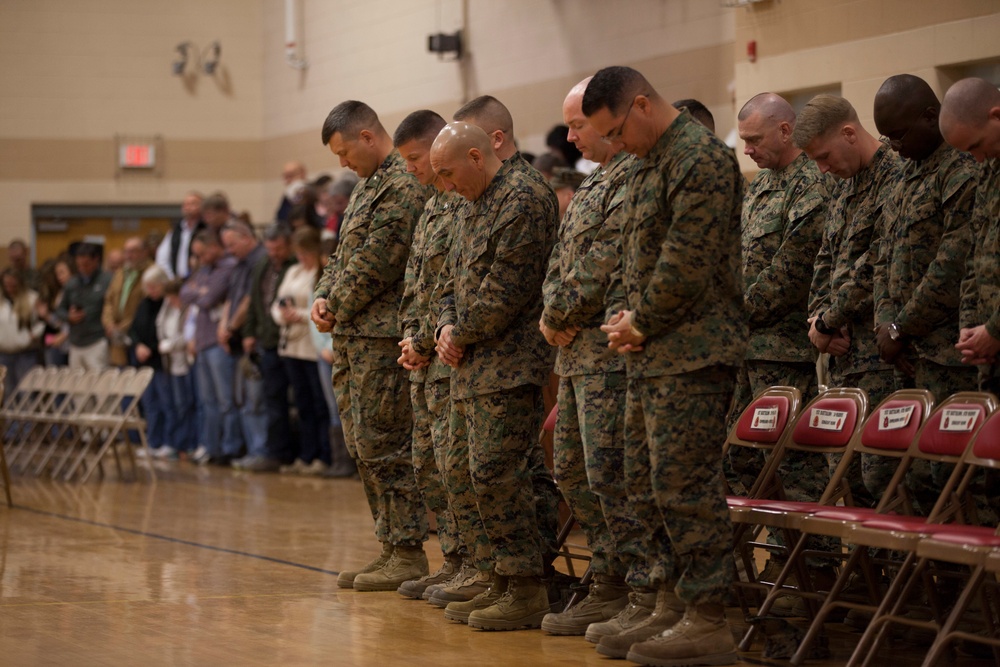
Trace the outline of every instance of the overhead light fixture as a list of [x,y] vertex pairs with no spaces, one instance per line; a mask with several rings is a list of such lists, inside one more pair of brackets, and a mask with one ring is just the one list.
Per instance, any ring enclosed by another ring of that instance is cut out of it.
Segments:
[[210,75],[214,75],[219,63],[221,52],[220,42],[216,40],[208,45],[202,55],[202,68],[205,74]]
[[194,51],[194,46],[192,42],[188,41],[185,41],[178,44],[175,49],[180,55],[179,59],[173,62],[172,67],[173,74],[176,76],[183,76],[185,72],[190,56],[191,51]]
[[208,44],[204,50],[200,50],[197,44],[192,41],[188,40],[179,43],[175,48],[180,57],[171,65],[174,76],[195,76],[201,72],[210,76],[214,75],[219,65],[221,53],[221,45],[218,39]]

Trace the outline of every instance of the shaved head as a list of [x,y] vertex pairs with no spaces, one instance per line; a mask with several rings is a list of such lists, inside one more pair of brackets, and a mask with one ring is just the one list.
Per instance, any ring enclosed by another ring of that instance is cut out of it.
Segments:
[[471,201],[478,199],[503,165],[500,159],[496,154],[490,137],[482,128],[467,122],[453,122],[444,127],[435,140],[431,148],[430,158],[431,166],[440,179],[443,189],[456,192]]
[[794,126],[795,120],[795,112],[792,106],[783,98],[776,94],[767,92],[756,95],[746,102],[738,114],[738,120],[743,122],[755,114],[760,114],[763,119],[778,122],[786,122]]
[[941,107],[940,118],[940,129],[946,141],[959,150],[969,152],[979,161],[1000,157],[1000,92],[995,85],[985,80],[977,78],[967,78],[955,83],[946,93]]
[[877,115],[879,108],[883,106],[889,106],[919,113],[929,107],[940,109],[940,103],[935,93],[926,81],[916,76],[908,74],[900,74],[888,78],[881,86],[875,97],[875,110]]
[[882,84],[875,97],[874,106],[874,119],[877,129],[889,142],[890,147],[902,157],[911,160],[923,160],[930,156],[941,144],[943,140],[938,125],[940,102],[928,83],[919,77],[907,73],[890,77]]

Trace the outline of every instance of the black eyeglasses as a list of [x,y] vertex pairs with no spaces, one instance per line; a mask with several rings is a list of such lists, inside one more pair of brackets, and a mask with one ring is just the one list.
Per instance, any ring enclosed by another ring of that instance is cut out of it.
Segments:
[[621,137],[626,122],[627,122],[630,112],[633,107],[638,95],[636,95],[630,104],[622,121],[617,128],[607,135],[601,137],[602,141],[607,144],[613,144]]

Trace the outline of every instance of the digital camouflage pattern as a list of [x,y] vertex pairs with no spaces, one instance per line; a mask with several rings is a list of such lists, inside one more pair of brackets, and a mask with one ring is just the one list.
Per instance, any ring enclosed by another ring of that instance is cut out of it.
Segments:
[[622,284],[626,305],[635,313],[635,327],[647,336],[642,351],[627,354],[628,387],[625,427],[625,474],[635,516],[661,518],[649,520],[645,554],[637,554],[628,576],[629,585],[673,585],[678,596],[687,603],[722,602],[731,574],[732,529],[726,505],[718,442],[732,398],[734,373],[745,355],[746,328],[743,311],[740,247],[740,214],[745,184],[732,151],[686,113],[675,119],[630,175],[623,235]]
[[[911,358],[923,358],[942,365],[962,366],[961,355],[954,346],[958,336],[958,317],[961,287],[972,239],[970,226],[975,196],[977,168],[971,156],[944,143],[923,161],[905,160],[897,197],[885,204],[886,232],[882,240],[874,275],[874,300],[877,325],[896,322],[904,335],[910,339],[907,347]],[[946,397],[935,393],[939,401]]]
[[353,192],[343,220],[338,248],[328,263],[315,290],[315,297],[324,299],[336,319],[332,346],[335,356],[333,380],[349,450],[358,467],[375,521],[378,540],[400,546],[418,546],[428,537],[425,506],[416,483],[411,452],[412,413],[407,372],[397,364],[400,337],[399,304],[403,290],[403,277],[413,230],[431,191],[405,172],[405,161],[393,150],[371,177],[363,180]]
[[[447,375],[442,379],[424,383],[425,401],[430,421],[430,436],[434,459],[442,490],[445,494],[448,510],[437,517],[439,536],[439,541],[442,530],[453,543],[452,551],[445,551],[445,542],[441,542],[443,552],[447,554],[456,552],[466,556],[468,552],[463,541],[460,525],[466,521],[465,517],[460,518],[456,515],[446,480],[446,460],[451,440],[450,420],[452,411],[450,391],[450,380]],[[464,433],[460,431],[454,435],[464,438]],[[464,445],[467,459],[467,441]]]
[[[976,191],[971,228],[973,247],[962,286],[961,297],[960,326],[966,328],[985,325],[987,332],[994,338],[1000,340],[1000,159],[994,158],[982,163]],[[995,363],[986,378],[986,388],[993,391],[999,388],[1000,374]]]
[[638,161],[630,173],[623,231],[622,288],[627,307],[634,312],[634,326],[648,337],[641,352],[625,355],[629,378],[684,373],[715,365],[738,366],[744,357],[747,332],[743,308],[739,230],[744,181],[731,149],[684,113],[664,133],[645,159]]
[[465,216],[456,230],[455,246],[445,265],[440,293],[441,310],[437,327],[452,324],[452,341],[465,348],[462,363],[452,373],[452,396],[457,399],[528,385],[544,386],[552,367],[553,352],[537,327],[542,308],[542,285],[557,229],[558,204],[549,186],[518,166],[518,161],[534,171],[518,154],[507,160],[479,198],[465,209]]
[[326,298],[328,310],[335,316],[334,335],[400,338],[399,306],[403,291],[403,279],[414,228],[432,191],[406,172],[405,160],[394,150],[370,177],[361,181],[353,190],[341,227],[339,245],[325,268],[314,292],[315,298]]
[[424,381],[415,381],[411,379],[409,384],[413,419],[412,436],[412,463],[417,485],[428,510],[435,514],[437,526],[437,533],[442,553],[446,555],[457,553],[459,549],[458,535],[455,531],[455,523],[450,510],[448,497],[443,483],[442,468],[438,467],[432,431],[434,422],[428,406],[428,388]]
[[420,355],[432,358],[429,368],[410,372],[411,381],[425,380],[432,382],[449,377],[451,369],[440,361],[435,354],[435,330],[440,310],[432,298],[450,249],[453,230],[459,223],[466,203],[465,199],[455,193],[437,192],[427,202],[415,229],[404,280],[405,287],[400,307],[400,321],[402,329],[402,338],[411,338],[411,347]]
[[806,326],[809,288],[830,201],[829,181],[803,152],[781,170],[766,169],[759,171],[748,188],[743,204],[741,219],[744,297],[750,332],[746,358],[776,361],[815,363],[816,353],[808,338]]
[[810,293],[809,314],[822,314],[825,324],[835,328],[847,327],[851,340],[850,350],[844,355],[831,360],[831,375],[835,386],[848,386],[841,379],[846,375],[860,372],[892,370],[890,366],[880,361],[874,333],[873,273],[875,260],[883,230],[883,205],[892,197],[901,177],[901,160],[885,145],[881,145],[869,164],[851,178],[841,181],[835,189],[819,253],[816,260]]
[[620,257],[626,177],[636,158],[626,153],[619,153],[604,167],[600,167],[586,177],[572,199],[560,224],[558,239],[551,255],[543,291],[545,305],[541,321],[558,332],[574,326],[582,328],[569,346],[558,348],[554,371],[561,376],[618,371],[624,370],[624,359],[608,347],[606,334],[599,329],[605,321],[606,296]]

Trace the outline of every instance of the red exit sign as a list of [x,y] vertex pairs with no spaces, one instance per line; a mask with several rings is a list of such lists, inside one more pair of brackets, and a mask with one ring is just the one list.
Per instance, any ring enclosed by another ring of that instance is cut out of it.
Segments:
[[120,168],[151,168],[155,167],[155,146],[152,144],[140,143],[128,143],[120,145],[119,158]]

